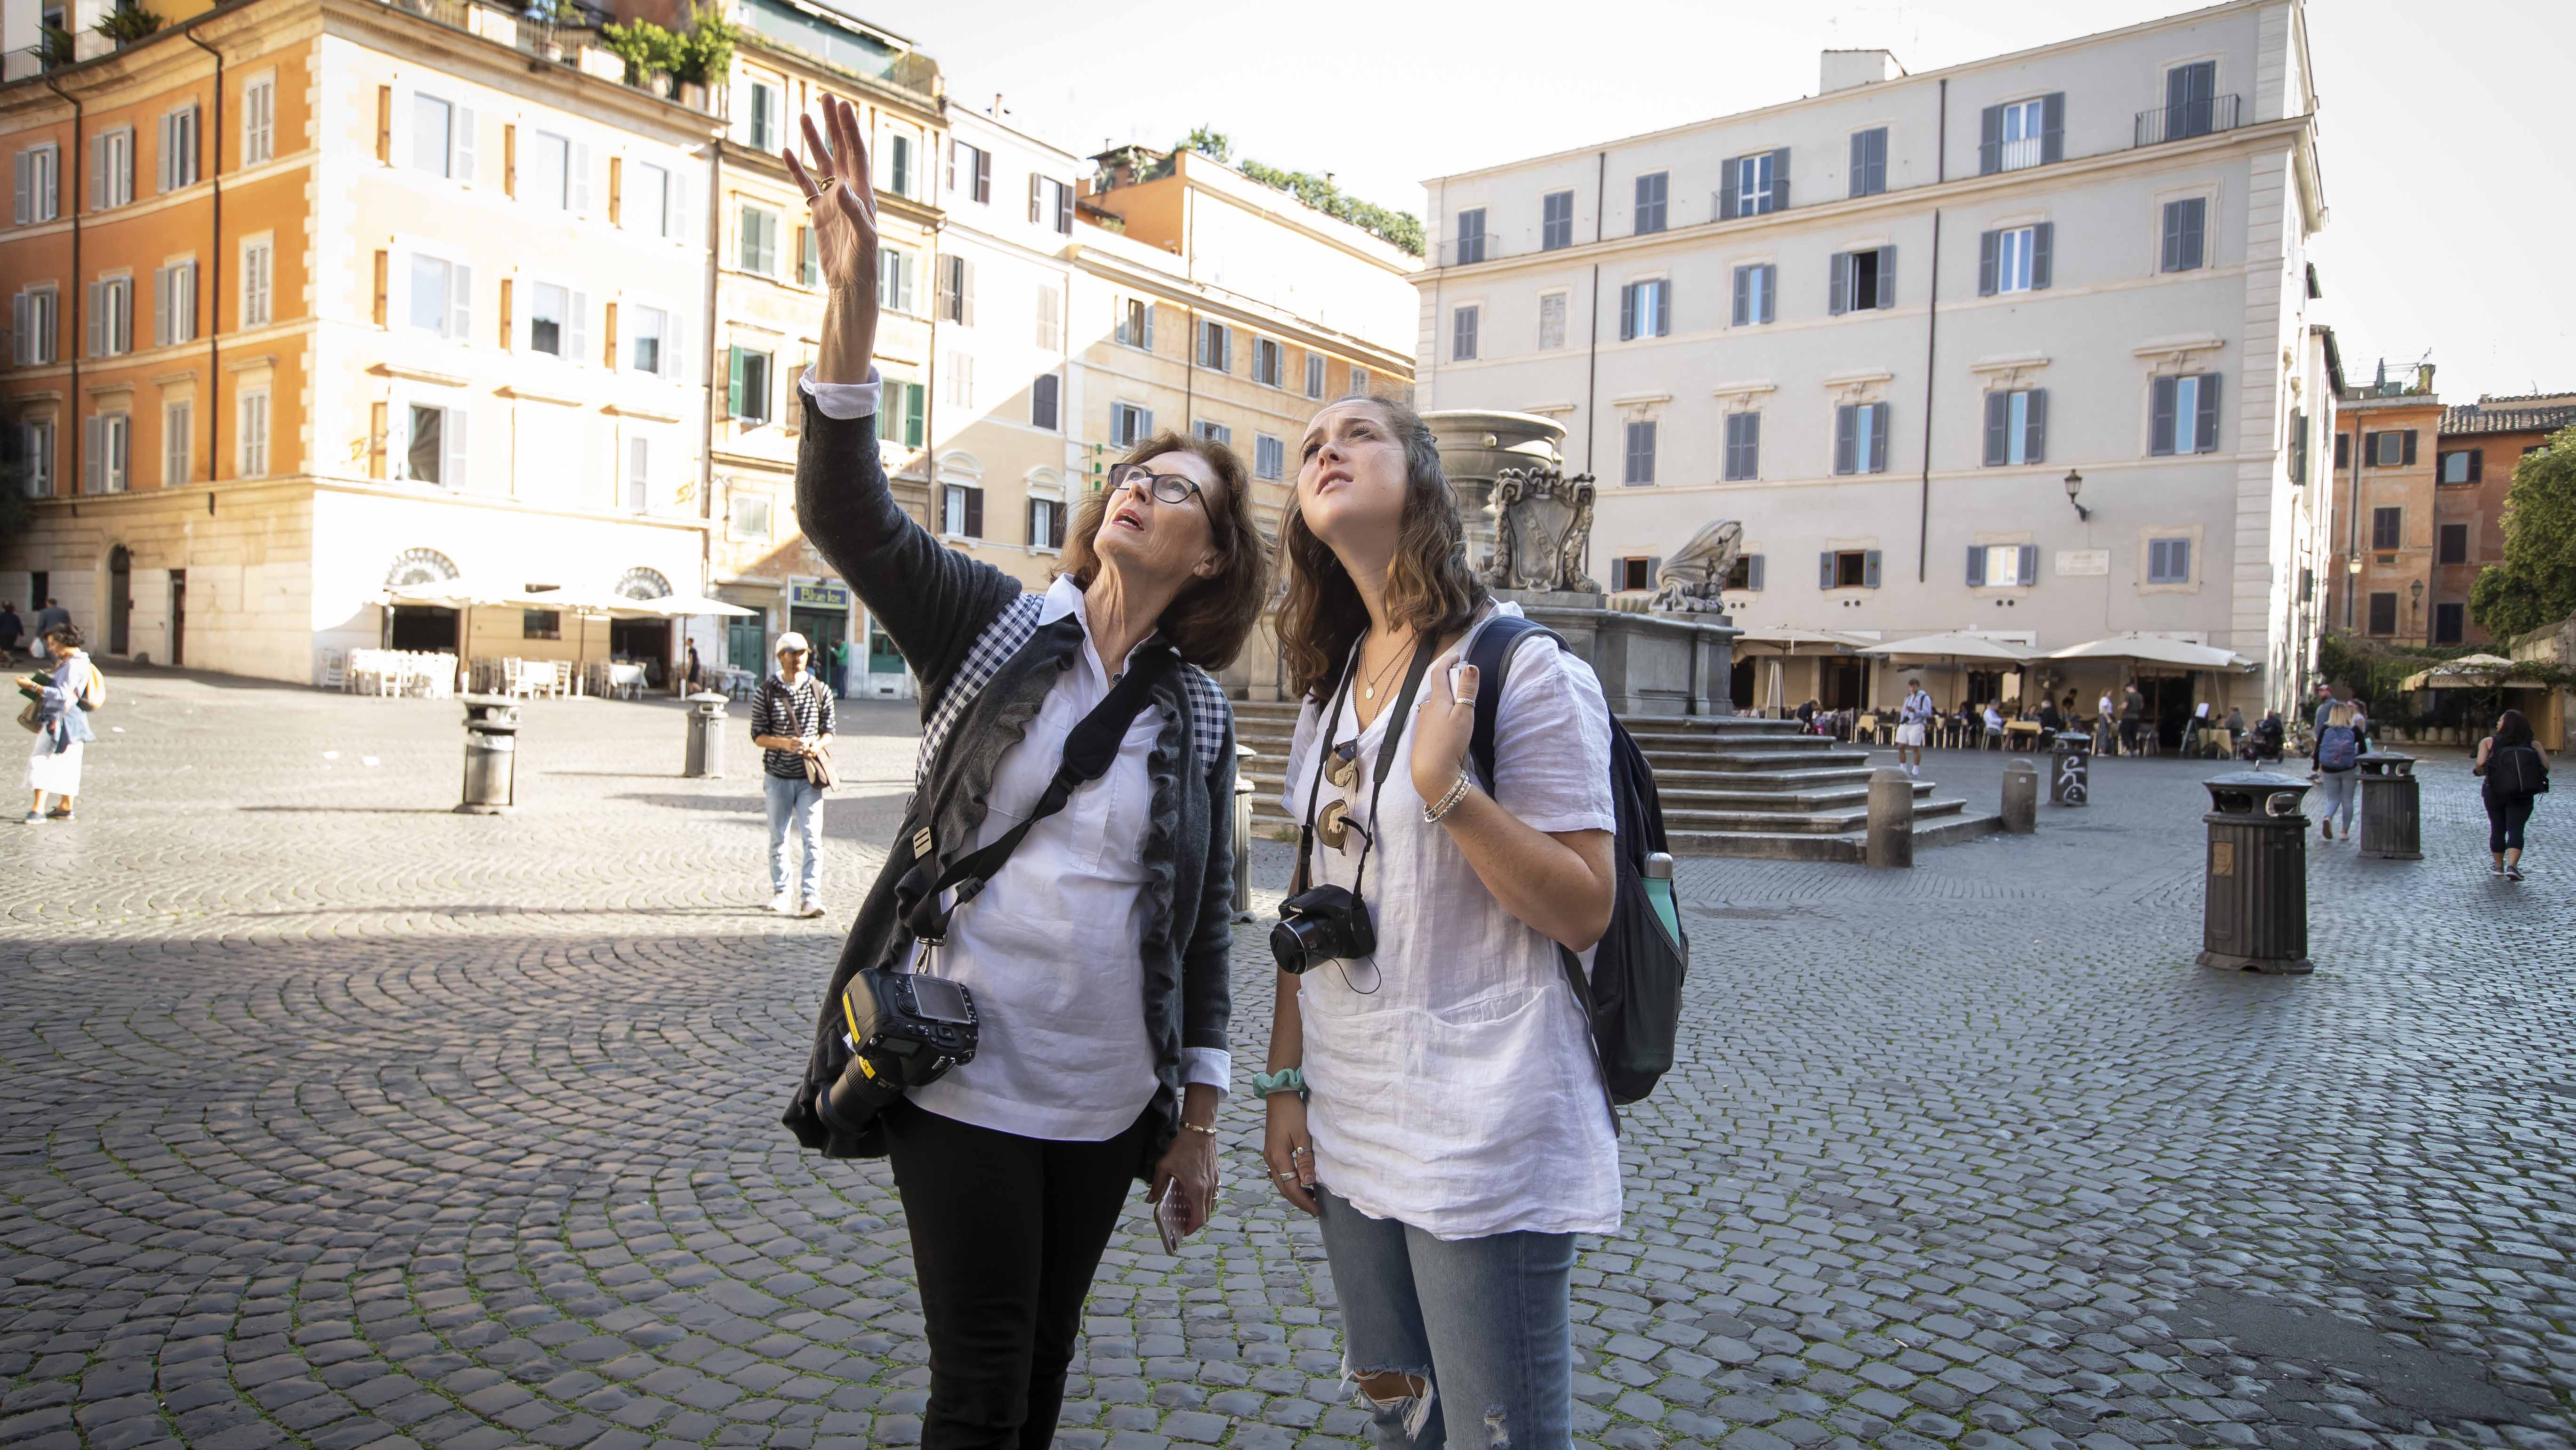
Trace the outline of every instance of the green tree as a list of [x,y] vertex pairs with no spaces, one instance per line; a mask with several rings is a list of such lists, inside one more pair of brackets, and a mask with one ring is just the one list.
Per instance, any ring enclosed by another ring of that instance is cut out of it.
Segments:
[[1193,151],[1204,155],[1221,164],[1231,164],[1230,139],[1205,125],[1193,130],[1185,140],[1175,149]]
[[2576,616],[2576,427],[2554,434],[2541,449],[2525,457],[2517,464],[2504,511],[2504,563],[2483,568],[2471,589],[2471,612],[2476,621],[2501,641]]
[[681,67],[684,39],[648,19],[605,25],[599,30],[603,47],[627,63],[626,83],[640,85],[650,71],[675,72]]

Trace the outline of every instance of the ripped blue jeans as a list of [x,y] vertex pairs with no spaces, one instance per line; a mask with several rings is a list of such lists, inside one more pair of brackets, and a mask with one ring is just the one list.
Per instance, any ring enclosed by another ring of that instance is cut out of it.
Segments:
[[1435,1450],[1454,1441],[1464,1450],[1562,1450],[1571,1444],[1572,1374],[1569,1281],[1575,1253],[1574,1235],[1514,1232],[1467,1240],[1443,1240],[1393,1220],[1372,1219],[1328,1191],[1318,1190],[1322,1234],[1343,1319],[1345,1377],[1360,1387],[1362,1407],[1372,1409],[1374,1442],[1388,1450]]

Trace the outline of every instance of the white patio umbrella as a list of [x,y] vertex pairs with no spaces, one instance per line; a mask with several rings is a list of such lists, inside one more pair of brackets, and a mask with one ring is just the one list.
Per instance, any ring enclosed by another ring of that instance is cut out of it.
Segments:
[[2515,662],[2492,654],[2478,653],[2443,662],[2409,676],[2400,685],[2401,690],[2470,688],[2485,689],[2505,683],[2501,678],[2515,670]]
[[2225,649],[2154,636],[2126,634],[2099,639],[2051,653],[2045,657],[2057,660],[2101,660],[2165,665],[2198,670],[2230,670],[2250,668],[2252,663]]
[[650,599],[627,600],[620,611],[632,617],[684,618],[700,616],[751,617],[758,611],[707,596],[674,594]]
[[1955,631],[1867,645],[1855,650],[1857,654],[1894,660],[1988,661],[2016,664],[2026,663],[2038,657],[2034,650],[1989,636],[1963,631]]

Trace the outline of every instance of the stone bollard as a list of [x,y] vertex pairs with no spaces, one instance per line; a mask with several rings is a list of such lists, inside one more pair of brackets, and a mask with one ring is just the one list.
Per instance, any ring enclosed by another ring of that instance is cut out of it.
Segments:
[[2029,758],[2014,758],[2008,762],[2002,781],[2001,796],[2001,816],[2004,830],[2009,833],[2023,834],[2035,832],[2038,788],[2036,767]]
[[1897,767],[1883,767],[1873,771],[1869,787],[1865,855],[1866,864],[1875,867],[1910,868],[1913,864],[1914,779]]

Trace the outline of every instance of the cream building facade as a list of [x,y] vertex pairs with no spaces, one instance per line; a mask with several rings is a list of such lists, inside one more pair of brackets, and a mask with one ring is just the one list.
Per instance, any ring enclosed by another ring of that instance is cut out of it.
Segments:
[[[1820,94],[1788,104],[1430,181],[1438,265],[1417,277],[1423,406],[1543,413],[1569,426],[1569,463],[1600,479],[1593,571],[1612,587],[1651,587],[1660,554],[1710,519],[1741,519],[1748,561],[1726,596],[1737,623],[1899,636],[1974,628],[2051,650],[2130,630],[2228,647],[2257,668],[2155,687],[2253,707],[2290,700],[2313,662],[2333,401],[2306,244],[2326,220],[2303,8],[2296,0],[2245,1],[1912,77],[1883,52],[1827,52]],[[1902,682],[1848,667],[1791,682],[1836,704],[1891,703]],[[2082,669],[2012,685],[2082,690],[2088,714],[2099,682]]]

